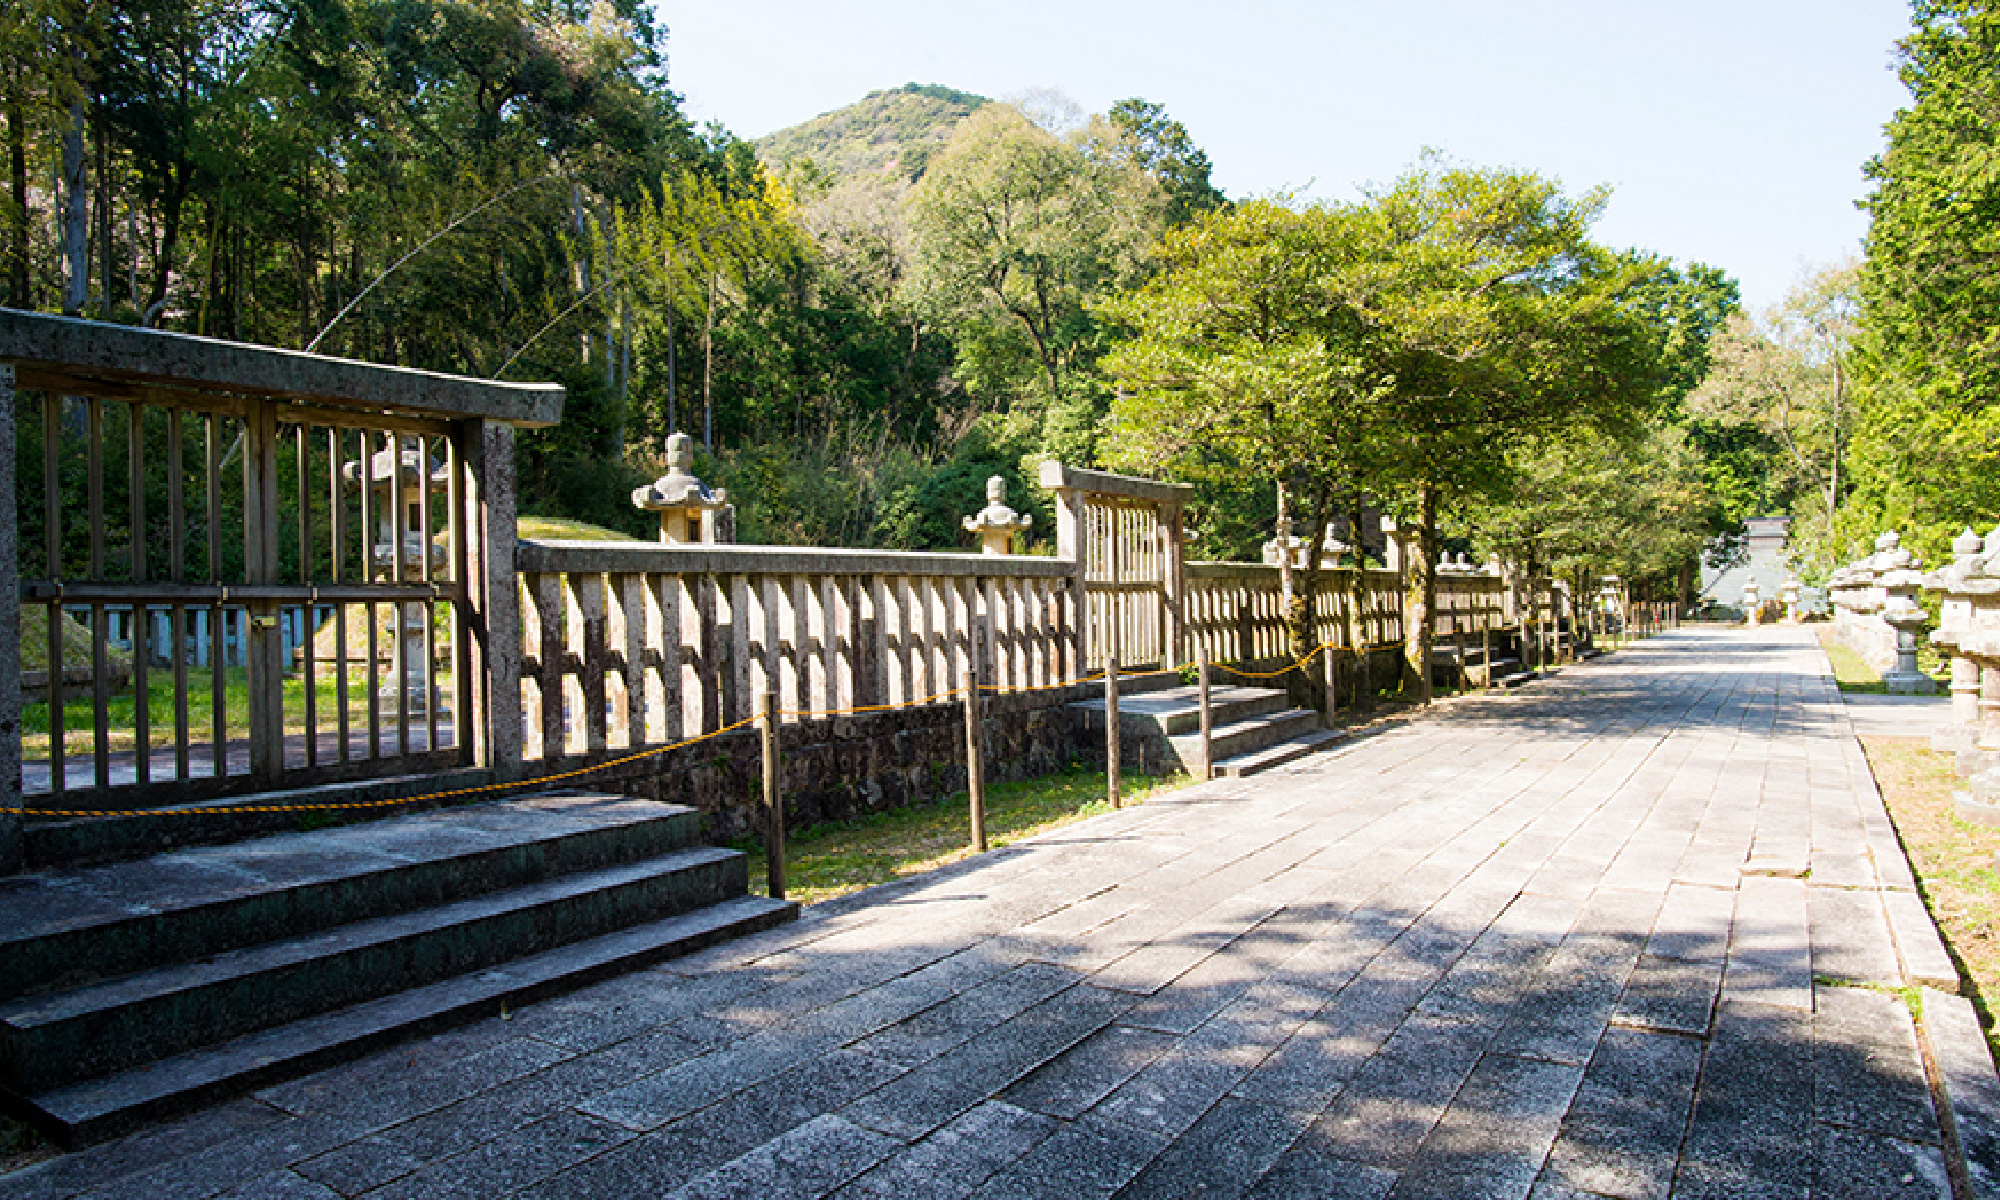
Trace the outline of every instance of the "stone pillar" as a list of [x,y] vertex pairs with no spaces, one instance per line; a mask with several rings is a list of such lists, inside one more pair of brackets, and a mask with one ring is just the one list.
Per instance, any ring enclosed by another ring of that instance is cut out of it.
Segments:
[[[0,504],[0,808],[19,809],[23,803],[22,779],[19,549],[16,504]],[[15,424],[15,372],[12,363],[0,362],[0,496],[15,496],[16,435]],[[0,812],[0,874],[16,872],[23,864],[22,816]]]
[[1954,797],[1961,815],[2000,825],[2000,631],[1970,634],[1961,639],[1961,648],[1979,664],[1980,677],[1978,738],[1974,748],[1956,755],[1959,771],[1969,776],[1969,792]]
[[988,479],[986,489],[988,504],[977,514],[963,518],[962,525],[968,531],[980,536],[982,554],[997,556],[1012,554],[1016,537],[1024,534],[1032,523],[1032,514],[1019,514],[1005,503],[1006,485],[1003,477],[996,475]]
[[1064,470],[1060,463],[1050,460],[1041,464],[1039,483],[1055,495],[1057,526],[1057,557],[1071,564],[1069,619],[1077,672],[1087,670],[1092,652],[1088,603],[1085,534],[1085,495],[1082,489],[1066,483]]
[[473,763],[492,770],[500,781],[518,779],[522,769],[521,630],[518,577],[516,572],[517,520],[513,449],[514,428],[478,419],[456,423],[453,434],[465,472],[464,511],[457,516],[466,532],[468,555],[466,589],[469,610],[461,625],[469,643],[465,659],[472,689],[470,707],[457,718],[467,726],[463,737]]

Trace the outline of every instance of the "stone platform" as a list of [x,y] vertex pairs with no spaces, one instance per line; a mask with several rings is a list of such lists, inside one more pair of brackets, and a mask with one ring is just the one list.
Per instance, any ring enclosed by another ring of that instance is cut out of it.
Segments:
[[876,1197],[1701,1197],[1970,1197],[2000,1194],[2000,1080],[1937,939],[1818,647],[1806,632],[1682,630],[1507,693],[1461,699],[1261,777],[1200,785],[941,871],[816,908],[791,925],[278,1086],[199,1115],[1,1178],[0,1197]]

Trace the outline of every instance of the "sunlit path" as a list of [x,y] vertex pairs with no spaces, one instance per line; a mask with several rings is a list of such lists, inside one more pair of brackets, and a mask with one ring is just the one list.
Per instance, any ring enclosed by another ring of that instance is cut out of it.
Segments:
[[0,1180],[0,1196],[963,1197],[1951,1196],[1962,1141],[1974,1196],[1991,1187],[1993,1073],[1963,1000],[1932,995],[1921,1033],[1893,989],[1951,979],[1819,648],[1808,632],[1686,630],[1509,693],[1463,699],[1275,775],[1197,786],[938,873],[814,909],[795,925],[267,1090],[202,1115]]

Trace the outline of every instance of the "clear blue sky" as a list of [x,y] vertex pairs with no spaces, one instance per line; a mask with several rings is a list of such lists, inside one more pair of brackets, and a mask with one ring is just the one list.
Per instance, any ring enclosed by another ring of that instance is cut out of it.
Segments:
[[1895,0],[1547,0],[1449,0],[1428,4],[1359,0],[1262,0],[1225,4],[1169,0],[1013,0],[965,5],[926,0],[655,0],[668,33],[669,79],[695,117],[753,138],[905,82],[938,83],[1002,99],[1032,88],[1057,88],[1090,112],[1135,94],[1163,104],[1212,157],[1217,185],[1234,198],[1286,190],[1347,200],[1365,183],[1389,181],[1427,146],[1469,165],[1520,167],[1558,178],[1571,190],[1609,183],[1615,195],[1598,232],[1605,241],[1719,265],[1740,280],[1751,305],[1776,302],[1806,264],[1857,252],[1867,223],[1853,203],[1867,191],[1861,167],[1881,146],[1883,124],[1908,97],[1894,73],[1894,43],[1908,30],[1908,8]]

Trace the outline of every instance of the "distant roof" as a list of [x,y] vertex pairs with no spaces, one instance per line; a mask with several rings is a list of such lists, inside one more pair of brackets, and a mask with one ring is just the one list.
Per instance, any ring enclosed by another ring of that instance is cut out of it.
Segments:
[[15,365],[19,389],[143,400],[147,390],[262,397],[370,411],[431,414],[448,418],[483,418],[521,427],[544,427],[560,422],[565,392],[559,384],[497,382],[171,332],[0,308],[0,361]]

